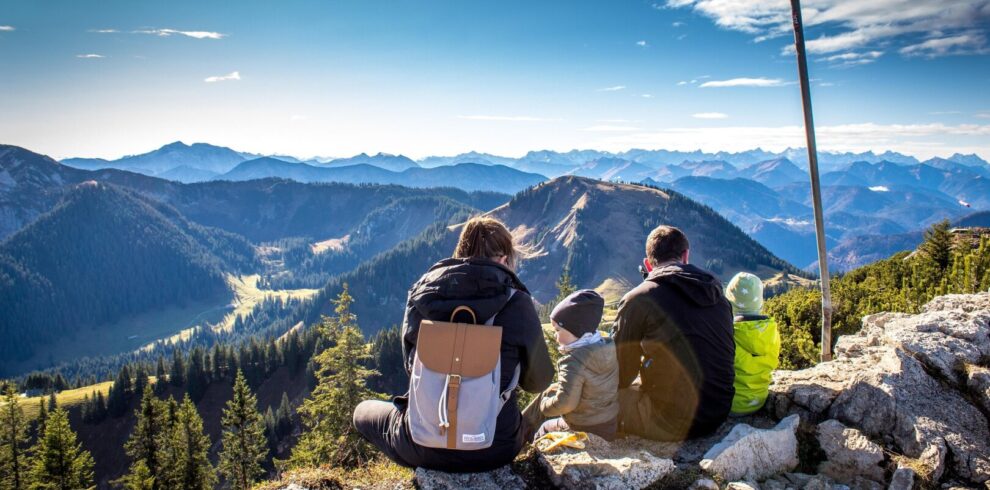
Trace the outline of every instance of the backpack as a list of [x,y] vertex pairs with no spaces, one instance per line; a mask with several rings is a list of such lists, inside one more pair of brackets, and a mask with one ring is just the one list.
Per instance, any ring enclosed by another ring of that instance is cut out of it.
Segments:
[[[411,437],[416,444],[424,447],[463,450],[476,450],[490,447],[494,439],[497,417],[518,383],[521,370],[518,366],[506,390],[500,392],[502,327],[493,325],[496,314],[482,325],[478,325],[474,311],[466,306],[458,306],[452,314],[450,322],[422,320],[420,325],[409,386],[409,403],[407,412]],[[462,312],[470,313],[474,323],[457,323],[453,321],[455,315]],[[512,289],[509,298],[516,292]]]

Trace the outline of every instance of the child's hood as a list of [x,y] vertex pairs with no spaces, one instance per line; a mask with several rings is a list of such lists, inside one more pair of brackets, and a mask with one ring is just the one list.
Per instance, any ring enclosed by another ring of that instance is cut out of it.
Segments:
[[614,344],[611,339],[606,338],[599,342],[572,350],[569,354],[579,361],[584,368],[594,373],[599,374],[609,373],[618,369],[617,358]]

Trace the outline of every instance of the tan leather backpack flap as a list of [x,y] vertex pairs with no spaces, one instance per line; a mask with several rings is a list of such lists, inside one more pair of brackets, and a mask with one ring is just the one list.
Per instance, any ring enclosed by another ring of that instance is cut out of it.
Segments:
[[491,372],[495,367],[499,359],[501,345],[502,327],[426,320],[422,320],[418,334],[417,351],[420,359],[424,366],[433,371],[445,374],[459,375],[465,377],[479,377]]

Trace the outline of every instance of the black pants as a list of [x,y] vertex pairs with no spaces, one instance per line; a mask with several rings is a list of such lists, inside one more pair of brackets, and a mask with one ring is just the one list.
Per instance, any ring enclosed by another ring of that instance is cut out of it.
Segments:
[[519,436],[510,441],[495,440],[490,448],[468,451],[423,447],[413,441],[407,427],[404,400],[400,398],[394,403],[374,400],[364,401],[357,406],[353,415],[353,426],[363,437],[396,463],[402,466],[413,468],[419,467],[453,473],[461,473],[491,471],[512,462],[523,446],[522,429],[517,431]]

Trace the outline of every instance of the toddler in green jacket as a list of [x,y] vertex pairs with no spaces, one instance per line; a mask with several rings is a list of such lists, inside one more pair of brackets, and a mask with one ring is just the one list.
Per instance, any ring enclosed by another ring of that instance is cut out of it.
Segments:
[[777,368],[779,363],[780,339],[777,327],[774,320],[761,314],[764,302],[762,281],[753,274],[742,272],[734,276],[729,283],[725,295],[733,309],[734,318],[735,362],[734,396],[731,409],[732,415],[743,415],[752,413],[760,409],[766,401],[773,370]]
[[561,431],[582,431],[592,433],[611,441],[616,436],[618,409],[617,391],[618,385],[618,367],[614,345],[610,339],[602,337],[597,328],[603,315],[604,300],[595,290],[580,290],[568,296],[555,307],[550,316],[562,356],[557,364],[558,380],[531,403],[523,413],[537,439],[548,432]]

